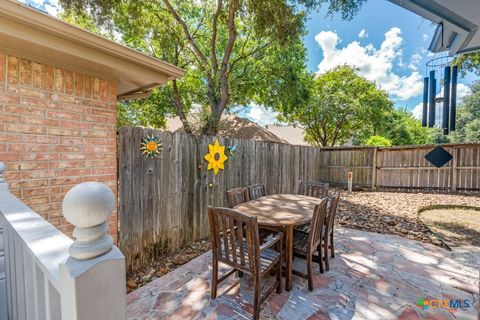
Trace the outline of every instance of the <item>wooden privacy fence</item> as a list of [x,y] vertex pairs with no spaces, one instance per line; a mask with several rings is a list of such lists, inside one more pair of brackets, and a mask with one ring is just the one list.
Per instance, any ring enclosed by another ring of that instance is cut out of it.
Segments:
[[448,144],[442,145],[454,158],[441,168],[436,168],[423,157],[437,145],[402,147],[345,147],[323,148],[320,154],[321,180],[333,184],[346,184],[348,171],[353,172],[353,185],[367,186],[373,189],[380,188],[433,189],[439,189],[455,191],[459,190],[480,190],[480,143],[474,144]]
[[[207,171],[207,163],[203,156],[208,153],[208,145],[213,144],[216,138],[209,136],[198,137],[181,133],[173,133],[143,128],[122,127],[120,131],[119,144],[119,188],[120,246],[126,257],[128,270],[134,270],[147,263],[160,254],[177,250],[184,243],[203,239],[209,235],[207,206],[226,206],[225,194],[228,189],[260,183],[265,183],[267,193],[293,193],[297,191],[298,181],[302,179],[320,180],[320,149],[316,148],[273,143],[269,142],[219,138],[220,144],[227,146],[237,145],[237,152],[225,162],[225,168],[215,176],[212,170]],[[152,134],[162,140],[163,148],[159,156],[154,159],[145,159],[140,151],[141,139]]]
[[[208,153],[208,145],[214,143],[216,137],[206,136],[198,137],[181,133],[175,133],[143,128],[121,127],[119,142],[119,188],[120,246],[126,258],[128,271],[135,270],[162,254],[178,250],[182,244],[202,239],[209,235],[207,206],[226,206],[225,192],[230,189],[260,183],[266,184],[266,193],[296,193],[299,180],[310,180],[328,182],[332,184],[346,184],[348,171],[353,171],[354,184],[376,188],[407,188],[480,189],[480,144],[445,145],[445,149],[455,156],[445,167],[437,169],[423,158],[434,146],[386,148],[359,147],[339,148],[318,148],[257,141],[219,138],[221,145],[230,146],[237,145],[237,152],[226,161],[225,167],[216,177],[212,171],[208,171],[204,155]],[[145,160],[140,149],[142,138],[153,134],[162,141],[163,147],[159,157]]]

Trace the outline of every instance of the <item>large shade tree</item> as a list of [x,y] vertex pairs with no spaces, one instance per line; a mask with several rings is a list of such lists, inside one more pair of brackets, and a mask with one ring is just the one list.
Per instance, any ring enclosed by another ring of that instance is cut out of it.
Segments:
[[457,121],[456,126],[456,131],[452,133],[453,140],[457,142],[480,142],[480,82],[474,82],[471,87],[471,93],[463,98],[461,103],[458,107]]
[[307,103],[295,108],[283,108],[279,110],[286,121],[300,125],[304,128],[306,141],[317,146],[329,146],[340,145],[362,133],[367,129],[374,134],[376,125],[381,121],[384,113],[392,109],[392,104],[385,92],[377,88],[374,82],[369,81],[358,75],[356,70],[348,66],[339,66],[318,76],[312,80],[311,94]]
[[466,72],[471,72],[475,74],[476,76],[480,76],[480,52],[475,52],[471,53],[467,53],[459,55],[454,61],[453,63],[454,65],[458,65],[460,67],[460,71],[462,75],[466,75],[468,73]]
[[376,133],[388,138],[392,143],[392,145],[411,145],[426,144],[435,142],[434,137],[435,129],[433,129],[422,127],[421,122],[417,119],[415,119],[411,112],[410,112],[405,109],[394,109],[385,114],[383,120],[376,126]]
[[[167,96],[172,105],[162,112],[167,113],[173,110],[181,119],[187,132],[193,131],[186,116],[194,103],[200,105],[204,115],[201,130],[204,134],[214,134],[218,131],[221,115],[231,107],[255,101],[267,104],[273,102],[287,104],[302,96],[302,92],[293,100],[282,91],[275,97],[267,91],[269,86],[276,90],[291,89],[292,79],[303,77],[297,73],[303,70],[305,58],[301,38],[304,28],[304,10],[313,10],[327,3],[329,14],[340,12],[344,19],[351,19],[365,0],[298,0],[294,1],[278,0],[211,0],[207,1],[131,0],[59,0],[63,7],[74,15],[87,15],[99,26],[99,30],[105,29],[119,32],[126,44],[181,67],[186,68],[188,72],[182,81],[174,81],[159,94]],[[291,54],[296,60],[281,59]],[[156,102],[155,98],[148,101],[154,107]],[[128,109],[128,104],[123,106]]]

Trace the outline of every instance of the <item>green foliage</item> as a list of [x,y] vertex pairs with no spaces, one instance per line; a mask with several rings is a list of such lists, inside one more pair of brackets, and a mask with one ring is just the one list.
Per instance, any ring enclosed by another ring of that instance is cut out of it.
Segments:
[[432,130],[421,126],[421,122],[413,117],[411,113],[405,110],[399,109],[392,109],[389,113],[385,115],[384,119],[379,127],[377,132],[391,140],[393,145],[409,145],[428,144],[434,142]]
[[471,87],[471,93],[463,98],[457,109],[457,116],[456,131],[451,134],[452,138],[455,142],[476,142],[480,141],[480,82],[475,82]]
[[304,128],[306,141],[313,145],[322,146],[331,146],[344,143],[358,134],[363,133],[366,127],[373,126],[378,120],[380,115],[392,108],[392,104],[385,92],[376,88],[375,83],[367,80],[359,76],[354,68],[346,66],[339,66],[313,79],[310,77],[311,84],[306,86],[310,91],[308,102],[293,108],[279,108],[283,119],[289,122],[298,124]]
[[365,143],[366,146],[392,146],[392,142],[391,140],[387,138],[382,136],[375,135],[370,137],[369,137]]
[[460,68],[460,73],[464,76],[465,76],[467,72],[471,72],[478,76],[480,76],[480,52],[476,52],[472,53],[469,53],[463,54],[459,56],[454,60],[453,65],[458,65]]
[[[182,121],[187,132],[191,132],[187,117],[192,105],[199,105],[204,112],[202,133],[216,133],[222,113],[234,106],[257,102],[268,106],[276,102],[287,108],[289,104],[303,103],[307,91],[302,89],[292,97],[289,93],[295,92],[293,85],[295,79],[305,78],[305,52],[302,42],[305,13],[297,9],[312,10],[329,3],[329,15],[339,11],[344,19],[350,19],[358,11],[365,0],[299,0],[295,1],[277,0],[258,1],[254,0],[205,1],[109,0],[60,0],[61,5],[69,12],[70,21],[98,33],[121,34],[123,41],[131,47],[186,69],[187,73],[181,81],[173,81],[171,90],[160,89],[159,95],[170,95],[169,99],[160,99],[164,105],[152,104],[156,99],[124,105],[130,107],[129,112],[121,113],[129,116],[121,120],[135,121],[135,115],[147,114],[160,116],[169,112],[173,108]],[[133,112],[130,108],[135,105],[146,112]],[[147,108],[156,108],[147,113]],[[268,92],[271,87],[275,94]]]
[[114,38],[110,32],[106,32],[106,29],[101,29],[92,18],[91,16],[84,11],[72,8],[61,13],[60,18],[64,21],[82,28],[89,31],[103,36],[109,38]]
[[165,128],[166,124],[166,117],[171,116],[176,113],[169,100],[169,95],[167,91],[172,89],[170,85],[159,90],[155,90],[149,98],[127,101],[122,101],[118,103],[117,123],[119,127],[126,125],[131,126],[140,126],[158,128]]

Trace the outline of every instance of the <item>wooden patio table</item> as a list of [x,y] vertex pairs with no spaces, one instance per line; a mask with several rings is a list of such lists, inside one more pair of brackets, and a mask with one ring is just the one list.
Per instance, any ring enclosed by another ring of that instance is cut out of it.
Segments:
[[282,231],[285,235],[285,239],[286,283],[285,287],[288,292],[292,287],[293,253],[293,230],[295,226],[304,224],[310,221],[312,218],[315,205],[320,203],[320,199],[296,194],[272,194],[235,206],[235,210],[256,216],[258,219],[258,224],[262,227]]

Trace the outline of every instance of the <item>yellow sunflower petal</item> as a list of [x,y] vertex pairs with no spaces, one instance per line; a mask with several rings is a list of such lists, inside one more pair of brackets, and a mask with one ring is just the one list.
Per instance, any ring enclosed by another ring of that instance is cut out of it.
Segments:
[[220,162],[217,164],[218,168],[223,169],[224,169],[224,163],[222,162]]
[[214,145],[210,144],[208,145],[209,149],[209,153],[212,154],[216,153],[215,152],[215,148]]
[[212,154],[206,154],[204,157],[205,160],[209,162],[211,162],[213,159]]
[[219,170],[217,166],[216,166],[212,169],[214,170],[214,174],[217,175]]
[[220,159],[218,160],[222,162],[222,163],[228,159],[228,157],[224,154],[220,154]]

